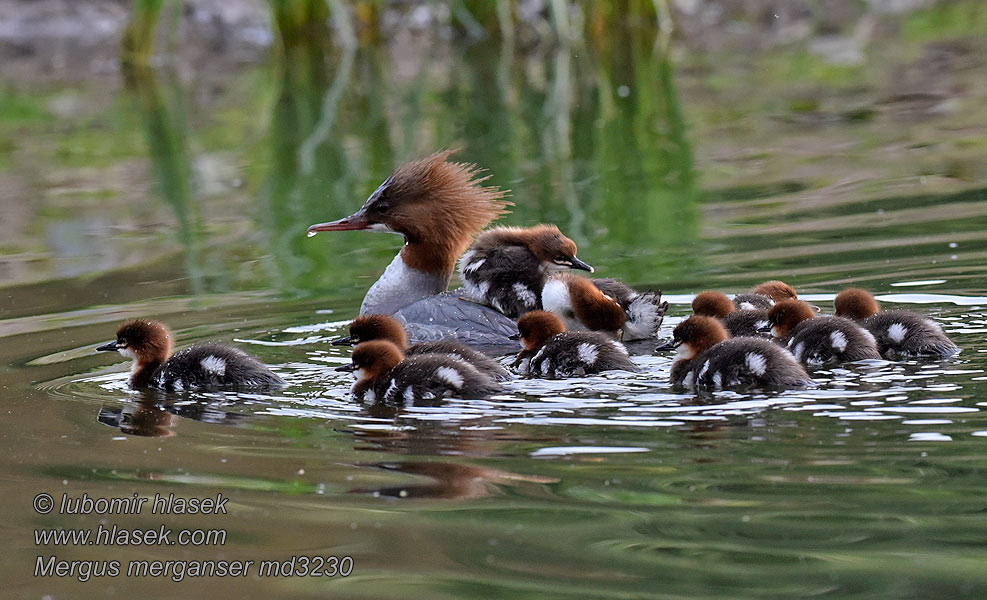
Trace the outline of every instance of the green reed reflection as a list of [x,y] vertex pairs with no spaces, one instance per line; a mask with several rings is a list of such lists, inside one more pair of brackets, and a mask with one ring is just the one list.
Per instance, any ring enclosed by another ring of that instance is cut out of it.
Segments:
[[188,129],[185,117],[187,112],[181,88],[172,73],[163,87],[159,87],[156,72],[148,67],[132,65],[123,70],[127,90],[134,98],[142,123],[156,185],[161,197],[174,212],[178,227],[177,237],[185,249],[184,260],[190,291],[196,295],[206,291],[202,266],[203,226],[200,207],[190,194],[191,176],[189,151],[187,147]]

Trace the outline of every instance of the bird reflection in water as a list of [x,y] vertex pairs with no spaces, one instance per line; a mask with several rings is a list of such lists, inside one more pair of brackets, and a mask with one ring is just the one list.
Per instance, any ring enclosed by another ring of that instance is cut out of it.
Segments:
[[543,484],[559,483],[558,478],[519,474],[497,469],[464,464],[444,462],[384,462],[382,463],[357,464],[356,467],[380,469],[427,477],[428,481],[411,484],[373,488],[352,489],[349,493],[404,498],[479,499],[497,493],[499,485],[515,485],[520,482]]

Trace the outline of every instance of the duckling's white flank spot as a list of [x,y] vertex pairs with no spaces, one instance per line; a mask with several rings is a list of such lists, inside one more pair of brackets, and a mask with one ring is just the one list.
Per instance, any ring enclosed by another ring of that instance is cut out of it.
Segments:
[[413,402],[414,398],[414,391],[413,386],[408,385],[404,390],[402,396],[405,402],[409,403]]
[[464,382],[462,375],[455,369],[451,367],[443,367],[438,368],[435,373],[435,377],[443,381],[455,389],[460,389]]
[[385,399],[394,397],[392,393],[396,391],[398,387],[398,382],[394,379],[392,379],[387,389],[383,395]]
[[629,355],[627,350],[625,346],[619,342],[615,340],[610,340],[610,344],[614,347],[613,348],[625,356]]
[[713,385],[717,388],[721,388],[723,383],[722,378],[722,373],[718,371],[713,374],[712,379]]
[[367,389],[364,395],[364,400],[368,402],[373,402],[376,400],[376,396],[375,392],[371,389]]
[[838,351],[842,352],[846,349],[847,345],[847,339],[844,333],[840,331],[836,330],[831,332],[830,336],[830,340],[833,348]]
[[804,343],[800,342],[795,346],[793,352],[794,356],[797,361],[801,361],[803,355],[804,349]]
[[707,371],[710,365],[710,361],[708,360],[706,361],[705,361],[701,368],[696,377],[697,380],[702,378],[703,376]]
[[754,352],[750,352],[746,354],[745,359],[747,366],[755,375],[761,376],[765,374],[767,365],[767,358],[762,354]]
[[904,325],[900,323],[893,323],[888,329],[888,335],[890,339],[896,343],[901,343],[908,331]]
[[581,343],[577,348],[577,353],[580,361],[588,365],[591,365],[595,363],[598,357],[599,353],[598,349],[593,344],[587,343]]
[[739,306],[739,309],[744,310],[748,310],[754,309],[758,308],[751,303],[749,302],[744,301],[746,302],[741,302]]
[[522,283],[518,282],[513,284],[512,288],[519,299],[527,306],[532,307],[536,306],[537,298],[535,294],[532,290]]
[[692,371],[689,371],[683,379],[683,386],[688,387],[693,387],[694,376]]
[[210,355],[200,361],[202,368],[209,374],[221,377],[225,375],[226,369],[226,361],[222,358],[214,355]]

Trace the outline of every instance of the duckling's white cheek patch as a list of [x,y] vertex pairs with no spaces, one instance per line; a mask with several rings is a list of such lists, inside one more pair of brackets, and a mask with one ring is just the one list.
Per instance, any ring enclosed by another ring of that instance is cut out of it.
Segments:
[[905,337],[908,331],[904,325],[900,323],[893,323],[888,329],[888,336],[894,343],[901,343]]
[[355,376],[357,381],[360,381],[366,379],[366,372],[362,369],[357,369],[354,373]]
[[846,349],[847,345],[847,339],[843,332],[839,331],[833,331],[830,335],[830,340],[833,348],[838,351],[842,352]]
[[459,389],[463,384],[464,380],[461,374],[456,369],[449,367],[439,367],[435,373],[435,377],[442,381],[443,381],[455,389]]
[[130,348],[126,347],[118,348],[118,352],[123,356],[132,360],[136,360],[137,359],[136,355]]
[[772,336],[776,338],[780,338],[782,337],[782,333],[780,329],[776,326],[775,326],[771,328],[770,332]]
[[224,376],[226,369],[226,361],[218,356],[210,355],[203,359],[200,364],[207,373],[217,376]]
[[745,361],[749,370],[756,375],[761,376],[766,372],[767,361],[765,356],[761,354],[752,352],[746,354]]
[[688,360],[694,357],[695,354],[691,347],[687,344],[681,344],[678,348],[676,356],[680,359]]
[[581,343],[577,348],[577,353],[580,361],[587,365],[591,365],[595,363],[598,357],[598,350],[594,345],[587,343]]

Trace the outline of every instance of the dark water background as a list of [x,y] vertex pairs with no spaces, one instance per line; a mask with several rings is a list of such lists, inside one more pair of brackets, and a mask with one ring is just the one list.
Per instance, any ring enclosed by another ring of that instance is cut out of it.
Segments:
[[[756,20],[657,47],[655,29],[626,23],[560,43],[527,46],[429,34],[344,44],[308,39],[282,40],[258,59],[116,70],[81,78],[6,73],[0,92],[0,352],[3,411],[0,521],[7,548],[0,579],[9,597],[186,596],[390,598],[983,597],[987,590],[987,168],[987,17],[980,2],[942,2],[898,13],[875,11],[785,42],[782,33]],[[933,316],[964,350],[954,359],[854,365],[817,370],[815,390],[767,394],[680,395],[666,386],[670,356],[638,356],[646,372],[562,382],[515,382],[499,397],[394,411],[369,410],[348,398],[349,378],[331,369],[348,360],[348,350],[330,346],[396,249],[397,238],[356,232],[304,237],[307,225],[348,215],[395,165],[445,146],[489,170],[492,183],[512,189],[510,224],[558,223],[601,274],[664,290],[673,303],[665,332],[685,315],[691,294],[710,287],[734,293],[768,278],[783,278],[828,312],[835,292],[850,285],[870,287],[887,306],[905,306]],[[208,339],[232,342],[274,366],[291,384],[281,394],[153,394],[128,391],[124,362],[93,350],[133,315],[167,321],[182,345]],[[38,554],[67,559],[285,559],[302,555],[352,555],[356,567],[348,578],[185,579],[115,577],[88,581],[31,577]],[[99,497],[165,494],[231,497],[226,517],[37,515],[30,503],[41,492]],[[37,547],[33,529],[100,525],[224,528],[229,539],[220,547]],[[775,42],[750,45],[760,26]]]

